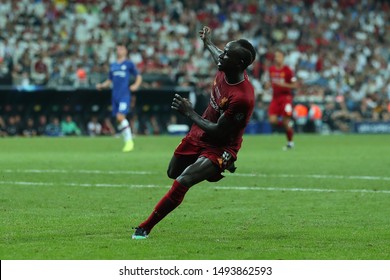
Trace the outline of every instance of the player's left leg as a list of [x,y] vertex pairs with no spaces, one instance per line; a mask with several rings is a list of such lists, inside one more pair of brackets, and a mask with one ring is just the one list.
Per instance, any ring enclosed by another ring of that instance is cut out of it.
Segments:
[[181,175],[186,168],[192,164],[195,163],[199,156],[202,148],[189,141],[185,136],[181,141],[175,150],[168,167],[167,173],[168,177],[172,179],[176,179],[180,175]]
[[129,152],[133,150],[134,149],[134,145],[133,138],[129,121],[127,119],[125,114],[118,112],[116,115],[118,125],[118,129],[120,132],[125,143],[123,150],[123,152]]
[[284,150],[291,149],[294,147],[293,135],[294,137],[294,130],[292,121],[290,117],[286,116],[284,116],[282,122],[283,120],[283,126],[285,130],[287,140],[287,144]]
[[181,175],[186,168],[197,160],[198,156],[197,154],[193,154],[195,155],[190,155],[186,156],[182,155],[173,155],[169,164],[167,172],[168,177],[172,179],[176,179],[179,175]]
[[292,149],[294,146],[293,138],[294,134],[294,128],[292,120],[293,109],[292,102],[292,97],[288,96],[287,95],[282,102],[282,106],[283,110],[282,115],[282,120],[283,128],[284,128],[287,140],[287,144],[284,148],[284,150]]
[[205,157],[202,157],[197,159],[194,163],[188,166],[174,181],[171,188],[157,204],[149,217],[136,228],[135,232],[132,236],[133,239],[145,239],[155,225],[163,219],[167,215],[181,204],[187,191],[194,185],[200,182],[217,176],[220,172],[219,168],[209,159]]

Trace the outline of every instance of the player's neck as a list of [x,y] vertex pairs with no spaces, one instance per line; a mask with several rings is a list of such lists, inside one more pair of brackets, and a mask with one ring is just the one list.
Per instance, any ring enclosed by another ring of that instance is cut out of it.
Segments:
[[282,69],[283,68],[283,64],[277,64],[274,66],[278,69]]
[[117,62],[120,63],[124,62],[126,59],[126,57],[117,57]]
[[244,79],[244,73],[242,72],[236,73],[238,72],[233,73],[225,72],[225,81],[229,84],[236,84],[242,82]]

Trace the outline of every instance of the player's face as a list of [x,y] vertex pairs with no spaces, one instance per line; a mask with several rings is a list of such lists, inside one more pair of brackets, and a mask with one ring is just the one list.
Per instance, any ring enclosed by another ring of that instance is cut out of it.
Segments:
[[283,53],[282,53],[278,51],[276,51],[275,54],[275,63],[278,65],[282,65],[284,61],[284,57]]
[[226,71],[236,69],[242,62],[238,55],[234,50],[237,46],[234,42],[229,42],[225,47],[222,54],[219,55],[218,63],[217,65],[219,70],[222,71]]
[[127,53],[127,50],[125,46],[119,45],[115,48],[117,48],[117,56],[121,58],[126,57]]

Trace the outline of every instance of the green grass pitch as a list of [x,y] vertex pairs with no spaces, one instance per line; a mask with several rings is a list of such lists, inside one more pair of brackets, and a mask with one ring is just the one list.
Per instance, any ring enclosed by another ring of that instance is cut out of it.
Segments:
[[1,220],[0,237],[1,259],[57,259],[154,260],[158,259],[203,260],[253,259],[283,260],[369,260],[390,259],[390,135],[334,135],[330,136],[296,135],[296,149],[286,152],[281,151],[285,142],[284,135],[262,136],[246,136],[237,163],[237,172],[216,183],[204,182],[193,187],[180,206],[157,225],[147,240],[131,240],[132,228],[148,216],[157,202],[168,190],[172,182],[166,175],[166,168],[174,150],[181,138],[176,136],[136,137],[136,150],[131,153],[121,153],[122,143],[120,138],[0,138],[0,206]]

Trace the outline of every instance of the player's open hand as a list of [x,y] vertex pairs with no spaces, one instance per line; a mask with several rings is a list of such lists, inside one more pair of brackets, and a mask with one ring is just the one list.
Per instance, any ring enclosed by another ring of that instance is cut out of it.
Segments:
[[175,94],[175,96],[173,99],[172,103],[171,108],[178,111],[182,114],[188,117],[189,115],[193,110],[192,106],[188,99],[182,97],[178,94]]
[[199,32],[200,38],[205,42],[210,40],[211,32],[211,28],[207,26],[204,26]]
[[129,88],[131,92],[134,92],[138,90],[138,86],[133,85],[132,84]]
[[103,89],[103,87],[101,83],[99,83],[96,85],[96,89],[99,91]]

